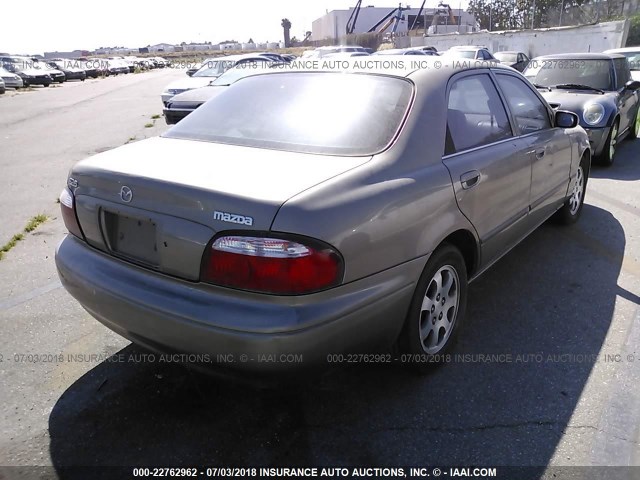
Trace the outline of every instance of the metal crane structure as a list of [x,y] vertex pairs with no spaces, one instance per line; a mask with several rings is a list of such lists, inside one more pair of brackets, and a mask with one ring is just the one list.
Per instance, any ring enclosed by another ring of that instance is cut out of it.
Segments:
[[409,29],[409,30],[413,30],[415,27],[418,21],[418,20],[421,16],[423,11],[424,11],[424,7],[426,3],[426,0],[423,0],[423,1],[420,8],[418,13],[415,18],[412,24]]
[[379,33],[384,33],[393,22],[394,24],[391,34],[395,34],[400,23],[403,19],[402,12],[408,9],[399,4],[399,6],[390,12],[378,22],[368,30],[368,33],[378,32]]
[[448,18],[451,22],[452,25],[455,25],[456,23],[455,17],[451,8],[449,4],[446,4],[441,1],[438,5],[434,15],[434,21],[436,21],[439,16],[443,15],[448,16]]
[[361,6],[363,0],[358,0],[358,1],[348,20],[346,27],[346,34],[349,35],[354,33],[357,21]]

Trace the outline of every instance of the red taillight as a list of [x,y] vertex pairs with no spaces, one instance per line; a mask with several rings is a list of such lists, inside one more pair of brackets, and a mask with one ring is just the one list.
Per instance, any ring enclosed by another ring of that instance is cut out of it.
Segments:
[[342,261],[339,255],[329,247],[314,243],[313,247],[292,240],[277,238],[250,237],[232,235],[217,238],[209,248],[205,255],[202,271],[202,281],[219,285],[259,292],[287,295],[311,293],[337,285],[341,281],[342,271]]
[[73,194],[72,194],[67,187],[62,192],[60,196],[61,211],[64,223],[70,233],[82,239],[83,235],[77,219],[75,211],[74,198]]

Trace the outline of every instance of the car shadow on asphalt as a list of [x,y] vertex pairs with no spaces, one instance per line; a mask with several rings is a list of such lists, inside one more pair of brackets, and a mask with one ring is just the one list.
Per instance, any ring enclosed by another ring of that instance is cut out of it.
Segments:
[[[218,379],[172,364],[154,362],[102,362],[70,386],[58,400],[49,417],[50,457],[61,478],[75,478],[64,466],[179,465],[256,466],[347,465],[485,465],[546,466],[564,434],[571,428],[570,421],[608,333],[614,309],[625,244],[623,228],[609,212],[586,204],[580,222],[568,228],[545,224],[470,286],[467,323],[450,361],[424,377],[396,366],[371,365],[335,369],[280,388],[256,388]],[[141,355],[147,352],[132,344],[119,353]]]
[[616,151],[614,164],[610,167],[605,167],[599,166],[595,160],[589,176],[597,178],[628,181],[636,181],[640,179],[640,138],[636,139],[631,139],[628,137],[620,143]]

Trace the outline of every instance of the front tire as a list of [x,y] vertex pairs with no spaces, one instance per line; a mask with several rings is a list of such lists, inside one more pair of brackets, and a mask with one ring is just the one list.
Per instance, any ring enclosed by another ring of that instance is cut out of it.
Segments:
[[423,373],[443,362],[455,343],[465,315],[468,285],[466,264],[459,250],[452,245],[444,244],[433,252],[418,282],[398,343],[398,347],[401,353],[406,354],[409,361],[404,363]]
[[589,158],[586,154],[581,161],[576,174],[576,180],[571,194],[564,204],[556,213],[554,217],[557,222],[563,225],[570,225],[578,221],[584,205],[584,201],[588,179],[589,165],[588,166]]
[[605,145],[601,154],[599,158],[599,163],[604,166],[609,167],[614,163],[614,158],[617,146],[618,138],[619,121],[616,119],[613,124],[610,131],[606,141]]

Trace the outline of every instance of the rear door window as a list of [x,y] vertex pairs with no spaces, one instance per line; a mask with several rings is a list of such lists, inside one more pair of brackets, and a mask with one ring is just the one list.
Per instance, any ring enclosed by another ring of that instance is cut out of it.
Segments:
[[488,74],[480,74],[478,75],[466,76],[455,81],[449,92],[447,122],[447,136],[445,146],[445,154],[451,154],[486,145],[512,137],[513,135],[506,111],[497,90]]
[[616,74],[616,89],[621,90],[625,85],[630,79],[630,75],[626,58],[618,58],[614,60],[614,66]]

